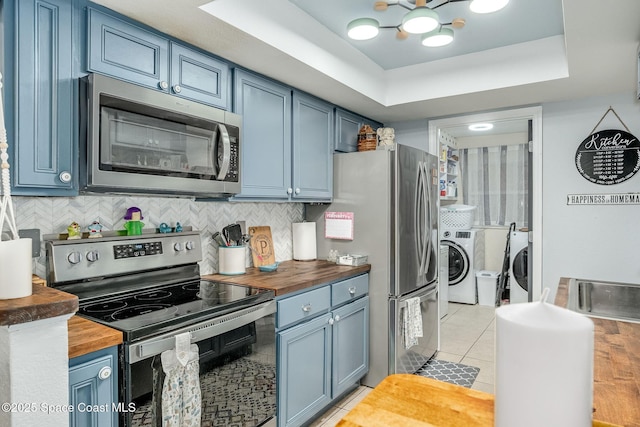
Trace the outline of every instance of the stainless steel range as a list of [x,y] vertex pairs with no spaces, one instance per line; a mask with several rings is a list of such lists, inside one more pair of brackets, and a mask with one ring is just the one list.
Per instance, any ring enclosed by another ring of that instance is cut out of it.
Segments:
[[202,424],[229,425],[232,419],[241,421],[239,425],[252,426],[274,423],[276,398],[275,363],[275,304],[273,291],[201,279],[198,263],[202,258],[200,235],[196,230],[179,233],[145,234],[138,236],[119,236],[114,233],[98,239],[63,240],[47,239],[47,278],[50,286],[79,296],[79,315],[123,332],[124,342],[119,351],[120,374],[119,378],[120,402],[137,404],[135,413],[120,414],[120,424],[126,426],[145,426],[160,425],[162,380],[161,352],[174,348],[176,335],[189,331],[200,352],[200,382],[202,394]]

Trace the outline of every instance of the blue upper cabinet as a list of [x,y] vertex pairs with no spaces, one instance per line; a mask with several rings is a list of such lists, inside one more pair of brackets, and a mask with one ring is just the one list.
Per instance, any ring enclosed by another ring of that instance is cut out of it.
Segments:
[[228,108],[228,90],[229,68],[227,64],[211,57],[173,42],[171,42],[171,92],[195,101],[211,104],[224,109]]
[[332,181],[333,173],[332,150],[334,131],[334,114],[332,105],[305,94],[294,91],[293,96],[293,190],[292,199],[302,201],[311,200],[315,201],[330,200],[332,196]]
[[78,138],[74,125],[77,114],[77,86],[74,82],[74,70],[80,67],[73,56],[72,42],[80,27],[77,0],[18,0],[3,2],[5,72],[4,77],[5,115],[11,162],[13,193],[19,195],[77,195],[77,162],[75,155]]
[[87,65],[89,71],[100,73],[170,93],[199,102],[210,104],[223,109],[228,109],[228,90],[229,68],[228,64],[213,57],[174,42],[161,35],[95,9],[88,8],[88,44]]
[[335,118],[335,151],[346,152],[352,152],[357,151],[358,133],[361,127],[366,124],[370,125],[374,131],[378,128],[382,126],[382,124],[342,109],[336,107]]
[[167,90],[169,85],[169,69],[168,65],[169,49],[169,40],[160,36],[132,25],[127,22],[93,9],[88,8],[88,53],[87,58],[89,71],[97,72],[137,83],[145,86]]
[[264,78],[236,68],[234,78],[234,112],[243,115],[241,171],[242,175],[242,191],[235,198],[265,199],[287,201],[292,192],[291,179],[291,89]]
[[306,202],[331,200],[333,171],[332,152],[334,129],[334,114],[332,105],[306,94],[294,91],[289,87],[243,70],[236,69],[234,79],[234,111],[243,116],[242,153],[242,191],[233,199],[241,200],[299,201]]

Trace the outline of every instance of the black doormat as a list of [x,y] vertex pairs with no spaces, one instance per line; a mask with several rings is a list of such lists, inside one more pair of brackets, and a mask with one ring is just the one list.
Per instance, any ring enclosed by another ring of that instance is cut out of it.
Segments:
[[441,360],[431,359],[415,373],[422,376],[446,382],[470,388],[473,384],[480,370],[480,368],[469,366],[462,364]]

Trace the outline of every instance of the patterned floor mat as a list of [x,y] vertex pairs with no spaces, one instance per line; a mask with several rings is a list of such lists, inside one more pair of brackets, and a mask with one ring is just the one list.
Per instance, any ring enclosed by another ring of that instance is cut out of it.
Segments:
[[467,387],[471,387],[473,384],[481,368],[474,367],[452,362],[432,359],[416,372],[417,375],[435,379],[442,381]]

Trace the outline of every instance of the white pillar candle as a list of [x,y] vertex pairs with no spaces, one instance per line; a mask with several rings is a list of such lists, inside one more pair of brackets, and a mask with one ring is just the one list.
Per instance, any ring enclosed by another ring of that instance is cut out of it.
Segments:
[[496,308],[495,399],[495,427],[524,427],[557,426],[585,427],[592,426],[594,334],[593,322],[586,316],[541,301],[531,303],[508,305]]
[[19,238],[21,239],[0,241],[0,300],[26,297],[32,295],[32,240],[29,238]]

